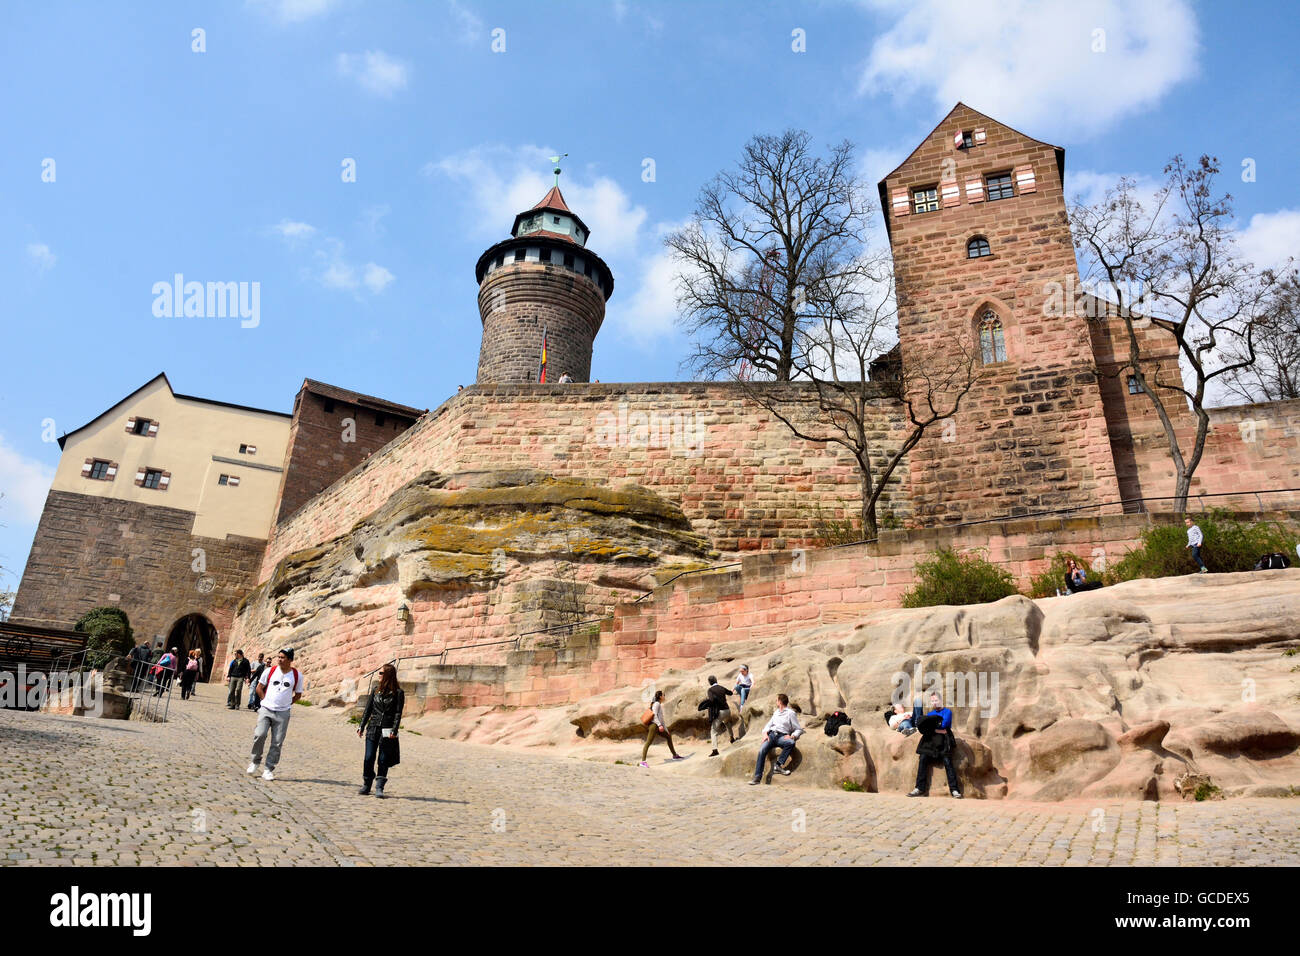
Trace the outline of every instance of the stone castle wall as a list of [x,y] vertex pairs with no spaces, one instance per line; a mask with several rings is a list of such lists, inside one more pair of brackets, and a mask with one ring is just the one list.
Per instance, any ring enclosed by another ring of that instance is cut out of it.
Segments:
[[[16,621],[69,629],[85,612],[96,606],[119,606],[127,615],[138,642],[167,635],[176,621],[190,613],[205,614],[222,636],[229,631],[238,599],[256,584],[265,544],[263,540],[231,536],[225,539],[192,536],[194,512],[109,498],[52,491],[47,499],[11,616]],[[196,549],[202,549],[203,571],[195,570]],[[218,655],[215,671],[224,663]]]
[[[696,531],[707,536],[720,552],[800,547],[818,541],[819,507],[822,518],[856,518],[859,498],[857,465],[840,447],[795,439],[784,424],[746,398],[740,385],[674,383],[664,384],[495,385],[471,387],[457,394],[274,529],[260,575],[264,581],[283,557],[338,535],[377,507],[405,483],[427,468],[441,472],[528,467],[567,477],[612,484],[640,484],[681,506]],[[882,500],[881,514],[904,523],[910,516],[903,490],[905,460]],[[895,447],[903,424],[895,403],[881,399],[877,431],[884,447]],[[784,386],[793,397],[807,397],[807,388]]]
[[492,270],[483,280],[478,298],[483,327],[477,382],[481,384],[537,382],[544,328],[548,336],[548,382],[558,381],[565,372],[578,384],[590,379],[593,343],[605,315],[604,295],[593,280],[557,265],[545,265],[538,262],[520,262]]

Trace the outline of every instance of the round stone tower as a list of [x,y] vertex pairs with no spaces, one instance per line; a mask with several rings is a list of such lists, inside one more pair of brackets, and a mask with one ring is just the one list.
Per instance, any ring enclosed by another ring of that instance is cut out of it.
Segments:
[[575,382],[589,382],[594,339],[604,318],[606,302],[613,290],[613,275],[604,261],[585,247],[590,232],[580,218],[568,208],[558,188],[558,167],[556,185],[532,208],[515,216],[511,237],[488,248],[476,263],[476,277],[480,287],[478,301],[483,330],[477,378],[479,384],[503,383],[556,382],[566,373]]

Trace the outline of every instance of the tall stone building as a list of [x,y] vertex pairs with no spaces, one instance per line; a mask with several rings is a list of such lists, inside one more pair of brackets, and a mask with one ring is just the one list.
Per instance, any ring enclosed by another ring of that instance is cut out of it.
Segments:
[[917,369],[933,354],[965,347],[974,352],[981,376],[952,423],[911,452],[911,491],[914,513],[921,523],[951,523],[1073,506],[1085,501],[1117,501],[1119,492],[1086,316],[1052,314],[1047,305],[1055,288],[1076,286],[1077,267],[1064,202],[1064,150],[1031,138],[959,103],[896,170],[879,184],[896,270],[902,367]]
[[590,233],[584,222],[569,209],[557,184],[533,207],[516,215],[510,238],[489,247],[476,262],[476,278],[480,285],[478,300],[483,329],[477,379],[478,384],[538,383],[544,337],[547,353],[546,382],[557,382],[565,373],[575,382],[589,382],[594,340],[604,319],[606,303],[613,291],[613,274],[601,258],[585,247]]

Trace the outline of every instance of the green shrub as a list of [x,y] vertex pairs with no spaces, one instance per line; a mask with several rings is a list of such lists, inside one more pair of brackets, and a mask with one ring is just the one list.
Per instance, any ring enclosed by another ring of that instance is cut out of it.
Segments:
[[912,608],[942,605],[962,605],[992,602],[1017,593],[1015,582],[1010,572],[988,561],[979,554],[960,554],[946,548],[935,552],[929,560],[919,562],[914,569],[917,582],[913,588],[904,594],[902,602],[904,607]]
[[1202,782],[1195,789],[1193,795],[1196,801],[1201,802],[1206,800],[1218,798],[1222,792],[1220,788],[1212,783]]
[[852,792],[864,792],[864,787],[852,780],[846,779],[842,781],[842,787],[845,791]]
[[101,669],[112,656],[126,656],[134,646],[133,634],[127,615],[118,607],[104,606],[95,608],[87,612],[74,625],[75,631],[87,634],[85,663],[88,668]]
[[[1234,519],[1229,511],[1220,510],[1190,515],[1204,534],[1202,557],[1211,573],[1251,571],[1261,554],[1277,552],[1293,555],[1298,530],[1276,522],[1246,522]],[[1141,578],[1154,578],[1186,574],[1196,571],[1196,566],[1187,547],[1186,529],[1181,523],[1153,526],[1143,531],[1140,544],[1108,569],[1104,580],[1109,584]]]
[[1066,561],[1072,559],[1083,568],[1090,580],[1092,575],[1092,569],[1082,558],[1071,552],[1057,552],[1047,569],[1031,578],[1030,596],[1036,598],[1055,596],[1058,589],[1063,589],[1066,572]]

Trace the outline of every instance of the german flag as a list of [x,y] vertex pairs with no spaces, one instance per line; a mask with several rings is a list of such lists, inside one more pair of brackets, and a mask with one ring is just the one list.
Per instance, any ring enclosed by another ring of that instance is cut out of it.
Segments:
[[546,383],[547,359],[547,343],[548,333],[545,327],[543,333],[541,347],[541,353],[538,376],[538,383]]

